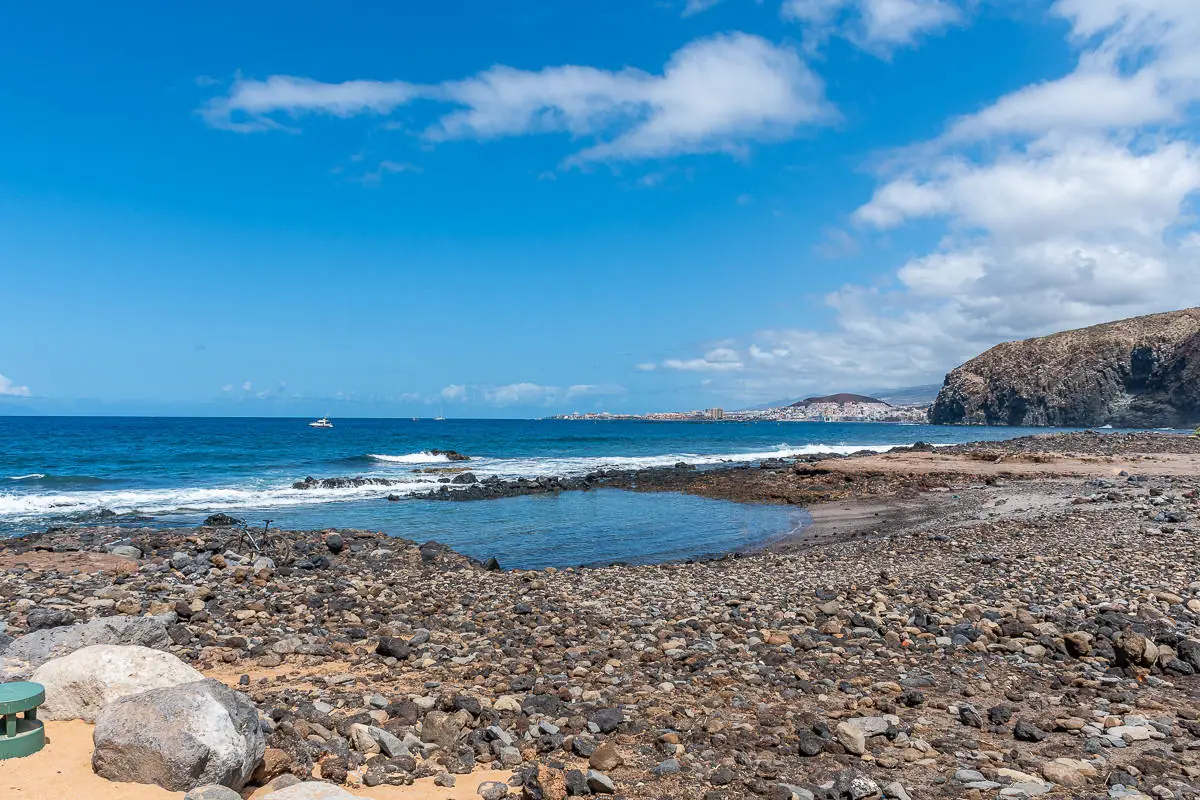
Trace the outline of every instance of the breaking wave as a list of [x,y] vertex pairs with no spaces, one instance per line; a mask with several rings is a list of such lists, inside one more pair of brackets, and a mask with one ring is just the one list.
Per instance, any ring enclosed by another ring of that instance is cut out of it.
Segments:
[[[401,466],[450,462],[447,457],[426,452],[399,455],[371,454],[367,457],[377,467],[366,474],[393,479],[391,484],[336,488],[294,489],[290,482],[304,476],[298,474],[284,483],[277,478],[252,480],[249,485],[167,488],[83,488],[107,481],[89,476],[74,477],[83,484],[53,483],[54,477],[31,473],[11,478],[15,491],[0,492],[0,520],[60,517],[93,513],[106,509],[121,514],[164,515],[246,509],[262,509],[381,499],[393,494],[404,496],[439,488],[439,476],[414,472]],[[493,476],[504,478],[555,476],[576,476],[603,469],[636,469],[671,466],[681,461],[700,467],[824,453],[845,454],[862,451],[883,452],[897,445],[813,445],[793,446],[782,444],[771,450],[712,454],[682,452],[647,456],[618,456],[499,458],[478,457],[463,466],[483,478]]]

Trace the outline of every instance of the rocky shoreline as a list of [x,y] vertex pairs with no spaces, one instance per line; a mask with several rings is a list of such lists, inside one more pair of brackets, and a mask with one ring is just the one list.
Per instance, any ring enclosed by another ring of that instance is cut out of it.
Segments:
[[[545,798],[607,793],[630,798],[789,798],[1200,797],[1200,574],[1193,523],[1200,506],[1200,473],[1157,474],[1144,452],[1191,459],[1197,443],[1182,437],[1091,440],[1072,435],[967,447],[917,470],[885,457],[768,464],[709,471],[670,468],[625,488],[810,505],[817,523],[802,547],[686,564],[508,571],[473,561],[433,542],[421,544],[362,531],[287,532],[258,537],[228,526],[166,531],[105,526],[59,529],[0,546],[0,613],[14,642],[0,638],[0,671],[24,676],[79,642],[143,646],[169,653],[248,698],[261,716],[265,750],[243,793],[312,778],[349,786],[406,785],[426,775],[446,784],[474,770],[497,769],[512,777],[480,789],[482,796]],[[1053,473],[1052,458],[1068,452],[1097,459],[1093,474]],[[994,459],[1033,456],[1044,474],[1003,474]]]

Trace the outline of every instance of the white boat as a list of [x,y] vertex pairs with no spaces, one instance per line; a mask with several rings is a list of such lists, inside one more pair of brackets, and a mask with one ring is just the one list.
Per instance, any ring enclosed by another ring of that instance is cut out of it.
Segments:
[[317,420],[309,423],[309,427],[320,428],[334,428],[333,424],[330,422],[328,418],[321,418]]
[[1100,426],[1099,430],[1100,429],[1113,429],[1113,425],[1109,424],[1105,424],[1107,425]]

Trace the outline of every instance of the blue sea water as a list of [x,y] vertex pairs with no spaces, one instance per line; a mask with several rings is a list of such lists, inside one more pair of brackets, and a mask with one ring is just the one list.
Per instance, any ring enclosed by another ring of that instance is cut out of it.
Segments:
[[[794,530],[804,522],[804,512],[793,508],[747,505],[673,494],[643,495],[615,490],[451,504],[410,498],[388,503],[387,494],[407,495],[439,486],[438,475],[416,471],[450,464],[432,449],[455,450],[472,457],[466,464],[479,476],[527,477],[582,474],[605,467],[630,468],[689,462],[700,467],[809,453],[880,449],[922,441],[940,444],[1023,435],[1034,430],[855,423],[659,423],[628,421],[344,419],[328,430],[309,428],[306,420],[237,418],[0,417],[0,536],[23,534],[57,524],[95,522],[103,510],[149,517],[138,525],[196,524],[211,512],[223,511],[257,524],[272,518],[274,527],[301,529],[340,527],[366,528],[421,541],[436,539],[476,557],[496,556],[504,566],[530,568],[616,561],[654,562],[750,548]],[[317,478],[358,475],[380,476],[406,481],[402,486],[296,490],[290,484],[311,475]]]

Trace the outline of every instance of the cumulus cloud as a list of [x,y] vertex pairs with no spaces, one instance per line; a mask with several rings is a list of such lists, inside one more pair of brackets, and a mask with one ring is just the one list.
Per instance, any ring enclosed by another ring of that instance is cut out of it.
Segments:
[[858,46],[882,55],[897,47],[913,44],[920,35],[938,31],[963,20],[964,14],[958,3],[951,0],[784,0],[782,11],[784,18],[805,24],[808,44],[815,45],[834,34],[843,35]]
[[568,163],[641,159],[714,152],[742,154],[751,143],[778,140],[792,136],[801,125],[829,122],[837,115],[825,99],[823,83],[792,49],[749,34],[734,33],[695,40],[675,53],[658,75],[631,68],[613,71],[573,65],[524,70],[499,65],[466,79],[421,86],[399,81],[358,80],[332,84],[291,76],[274,76],[262,81],[237,79],[227,95],[212,99],[200,113],[214,127],[245,132],[284,128],[304,114],[321,113],[338,117],[387,113],[417,98],[452,107],[424,131],[426,140],[484,139],[561,132],[593,143],[569,158]]
[[467,398],[467,387],[463,385],[450,384],[441,390],[440,395],[442,399],[450,401],[465,401]]
[[[1200,156],[1196,111],[1200,95],[1200,4],[1173,0],[1059,0],[1052,9],[1071,23],[1070,40],[1080,51],[1075,69],[1061,79],[1026,87],[967,117],[950,121],[943,136],[910,149],[880,172],[880,185],[852,216],[862,235],[893,231],[915,221],[940,224],[946,229],[937,247],[897,264],[889,279],[869,286],[847,286],[823,299],[836,321],[829,332],[790,328],[763,330],[730,347],[727,362],[745,364],[725,390],[748,399],[770,399],[806,389],[873,388],[927,382],[995,343],[1136,315],[1200,304],[1200,236],[1193,211],[1200,189]],[[679,364],[702,364],[708,359],[682,357]]]
[[31,391],[28,386],[18,385],[2,374],[0,374],[0,396],[31,397]]

